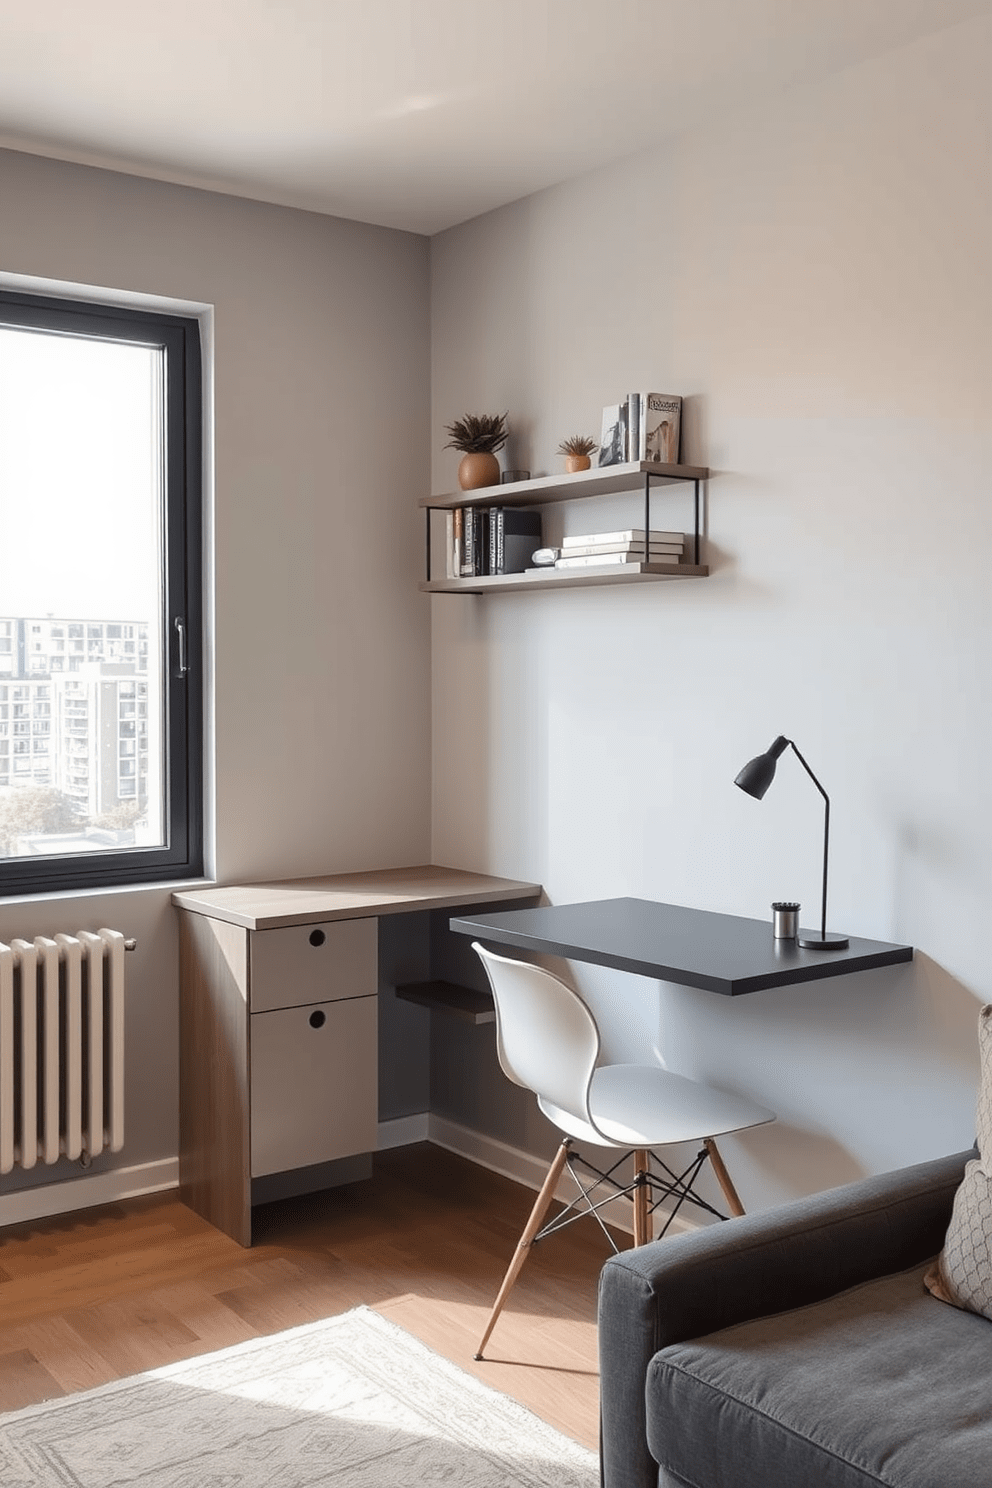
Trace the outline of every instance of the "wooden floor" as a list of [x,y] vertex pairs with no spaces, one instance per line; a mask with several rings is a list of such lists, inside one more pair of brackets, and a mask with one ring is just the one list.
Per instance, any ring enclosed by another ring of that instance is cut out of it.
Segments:
[[368,1304],[461,1366],[591,1448],[597,1443],[596,1282],[610,1247],[591,1219],[541,1243],[529,1259],[480,1364],[472,1360],[489,1308],[534,1198],[533,1192],[427,1143],[377,1155],[374,1180],[256,1210],[256,1244],[246,1251],[166,1194],[11,1228],[0,1235],[0,1410],[10,1410],[345,1311],[359,1304]]

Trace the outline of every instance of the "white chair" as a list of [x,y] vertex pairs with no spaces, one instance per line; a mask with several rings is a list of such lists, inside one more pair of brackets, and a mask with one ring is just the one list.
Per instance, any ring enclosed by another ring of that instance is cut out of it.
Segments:
[[[724,1092],[653,1065],[620,1064],[597,1067],[601,1040],[593,1014],[575,991],[553,974],[535,965],[498,955],[475,942],[495,998],[498,1059],[507,1078],[536,1093],[540,1110],[564,1135],[503,1280],[475,1358],[479,1360],[533,1243],[587,1213],[593,1213],[616,1251],[597,1210],[622,1194],[633,1199],[634,1245],[640,1245],[652,1238],[652,1214],[659,1204],[672,1196],[677,1200],[660,1233],[664,1233],[685,1201],[726,1219],[693,1189],[706,1160],[710,1162],[732,1215],[745,1213],[716,1146],[715,1137],[773,1121],[775,1114],[744,1098]],[[674,1173],[652,1149],[689,1141],[703,1144],[694,1159],[682,1173]],[[566,1166],[579,1187],[578,1197],[542,1229],[542,1222]],[[570,1148],[576,1139],[620,1152],[615,1164],[604,1174]],[[631,1153],[634,1158],[634,1181],[624,1185],[612,1176]],[[595,1177],[588,1186],[575,1170],[578,1162]],[[594,1204],[590,1195],[604,1183],[607,1195]]]

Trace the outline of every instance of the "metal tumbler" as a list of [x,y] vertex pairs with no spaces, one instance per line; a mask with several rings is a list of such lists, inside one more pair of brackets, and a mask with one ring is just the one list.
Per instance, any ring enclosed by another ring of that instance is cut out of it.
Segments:
[[783,939],[796,940],[798,932],[800,904],[792,902],[776,902],[772,904],[774,935],[775,939]]

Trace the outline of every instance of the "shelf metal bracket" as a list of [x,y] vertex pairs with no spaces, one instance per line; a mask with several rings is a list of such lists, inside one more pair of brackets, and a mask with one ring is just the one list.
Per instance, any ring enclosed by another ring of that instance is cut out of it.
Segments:
[[[645,469],[644,474],[644,520],[645,542],[645,562],[650,564],[651,558],[650,536],[651,532],[650,517],[651,491],[651,482],[653,478],[663,479],[665,477]],[[698,477],[693,480],[694,492],[693,563],[697,567],[700,562],[700,481]]]

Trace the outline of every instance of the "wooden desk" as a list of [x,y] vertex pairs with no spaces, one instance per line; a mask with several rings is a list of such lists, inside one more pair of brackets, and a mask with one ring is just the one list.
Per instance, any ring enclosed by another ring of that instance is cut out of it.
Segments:
[[913,960],[913,947],[851,937],[848,948],[835,951],[801,950],[795,942],[774,940],[771,920],[757,920],[632,898],[617,898],[586,903],[549,906],[452,918],[450,929],[486,943],[551,954],[733,996],[859,972]]
[[[540,885],[427,865],[411,868],[175,892],[173,902],[180,911],[180,1194],[183,1202],[245,1246],[251,1244],[251,1205],[369,1176],[377,1132],[378,922],[383,917],[420,911],[528,902],[540,896]],[[479,993],[430,980],[399,990],[412,999],[472,1010]]]

